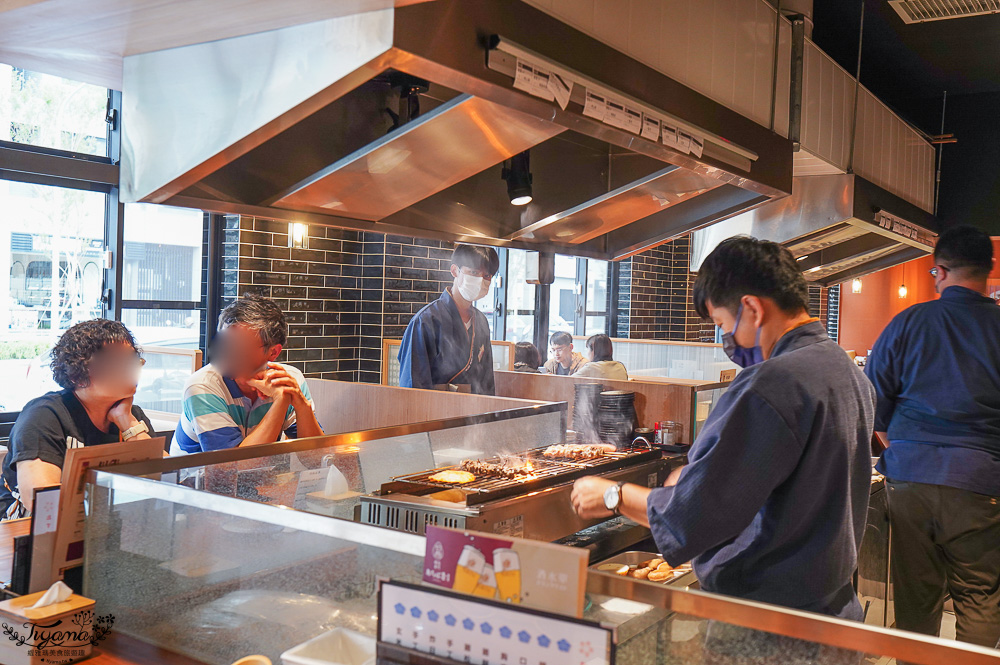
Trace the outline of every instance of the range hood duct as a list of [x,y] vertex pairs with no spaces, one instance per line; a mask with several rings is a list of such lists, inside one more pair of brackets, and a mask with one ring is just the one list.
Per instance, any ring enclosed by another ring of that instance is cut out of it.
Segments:
[[787,247],[798,260],[807,280],[829,286],[932,254],[936,235],[928,228],[934,223],[931,215],[854,174],[836,175],[794,177],[792,196],[759,207],[693,234],[691,268],[695,273],[709,253],[724,239],[739,235],[747,235],[780,243]]
[[[792,148],[786,139],[524,3],[507,0],[439,0],[125,58],[121,200],[154,202],[354,229],[618,259],[787,195],[791,190]],[[587,91],[602,95],[694,136],[698,154],[583,114]],[[567,97],[544,99],[514,84],[519,62],[544,68],[570,84]],[[502,176],[504,161],[530,150],[533,201],[513,207]]]

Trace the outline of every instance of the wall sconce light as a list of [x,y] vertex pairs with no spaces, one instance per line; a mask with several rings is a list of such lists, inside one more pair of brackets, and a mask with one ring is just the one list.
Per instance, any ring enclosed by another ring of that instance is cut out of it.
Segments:
[[898,293],[898,297],[901,299],[905,299],[907,296],[907,287],[903,283],[899,288]]
[[288,230],[288,248],[308,249],[308,226],[303,223],[290,222]]
[[852,280],[852,293],[857,294],[862,293],[862,281],[859,277]]

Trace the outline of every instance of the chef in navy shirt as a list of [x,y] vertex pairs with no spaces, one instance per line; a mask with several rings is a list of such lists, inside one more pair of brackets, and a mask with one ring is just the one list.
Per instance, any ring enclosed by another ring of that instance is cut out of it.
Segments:
[[1000,308],[987,294],[987,279],[994,264],[992,241],[987,234],[968,226],[951,228],[940,236],[935,249],[932,273],[940,299],[908,308],[893,319],[876,342],[865,368],[878,393],[876,432],[889,443],[877,466],[887,479],[892,544],[891,548],[896,620],[898,628],[938,636],[946,593],[955,605],[956,639],[993,648],[1000,638]]
[[410,322],[405,332],[398,357],[400,364],[400,386],[405,387],[456,391],[492,395],[495,391],[491,338],[487,318],[472,305],[490,292],[492,279],[499,269],[499,258],[494,248],[460,244],[453,252],[451,271],[454,282],[437,300],[420,310]]
[[871,477],[870,445],[875,407],[874,391],[866,378],[838,345],[830,340],[822,324],[807,313],[807,285],[793,256],[778,244],[738,236],[722,242],[703,263],[694,286],[695,308],[722,328],[725,352],[744,368],[710,414],[689,453],[689,464],[671,474],[666,487],[651,489],[589,476],[576,482],[572,498],[578,514],[595,519],[617,513],[649,526],[662,556],[673,566],[692,560],[703,590],[856,620],[864,616],[852,583],[866,521]]

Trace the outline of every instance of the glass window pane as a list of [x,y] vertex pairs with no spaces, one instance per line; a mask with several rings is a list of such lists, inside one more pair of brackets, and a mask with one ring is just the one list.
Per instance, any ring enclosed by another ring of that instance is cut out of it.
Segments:
[[125,211],[123,277],[123,292],[125,300],[199,301],[201,296],[201,274],[204,215],[202,211],[161,205],[145,204],[126,204]]
[[75,323],[101,316],[102,310],[100,299],[103,280],[105,194],[0,180],[0,261],[7,262],[7,269],[0,271],[0,293],[4,297],[0,310],[0,376],[6,377],[0,384],[0,410],[18,410],[30,399],[57,388],[47,368],[47,352],[62,331]]
[[577,261],[575,257],[560,255],[555,255],[555,280],[550,289],[549,330],[549,335],[557,331],[574,332],[574,322],[576,317]]
[[122,313],[122,321],[132,332],[141,347],[151,346],[161,347],[195,349],[199,348],[201,312],[196,310],[144,309],[124,309]]
[[105,119],[108,91],[102,87],[29,71],[0,64],[0,140],[103,156],[107,155],[107,126]]
[[508,253],[507,312],[506,323],[506,333],[505,340],[513,342],[526,341],[533,342],[535,319],[535,289],[534,285],[526,283],[526,250],[511,249]]
[[587,263],[586,306],[587,312],[585,330],[585,334],[589,335],[607,332],[607,317],[603,315],[607,313],[608,281],[608,262],[588,258]]
[[594,334],[607,333],[607,325],[605,316],[587,316],[586,318],[585,335],[589,336]]

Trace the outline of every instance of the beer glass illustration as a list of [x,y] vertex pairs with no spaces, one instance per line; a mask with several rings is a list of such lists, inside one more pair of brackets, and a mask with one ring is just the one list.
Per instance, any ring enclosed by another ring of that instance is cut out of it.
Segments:
[[510,603],[520,603],[521,581],[520,563],[518,554],[513,549],[496,549],[493,554],[496,582],[500,599]]
[[473,595],[491,599],[496,597],[497,593],[497,582],[493,566],[485,563],[483,571],[479,578],[479,582],[473,591]]
[[479,582],[480,577],[486,564],[485,557],[478,549],[471,545],[465,545],[460,556],[455,572],[453,590],[465,593],[472,593]]

